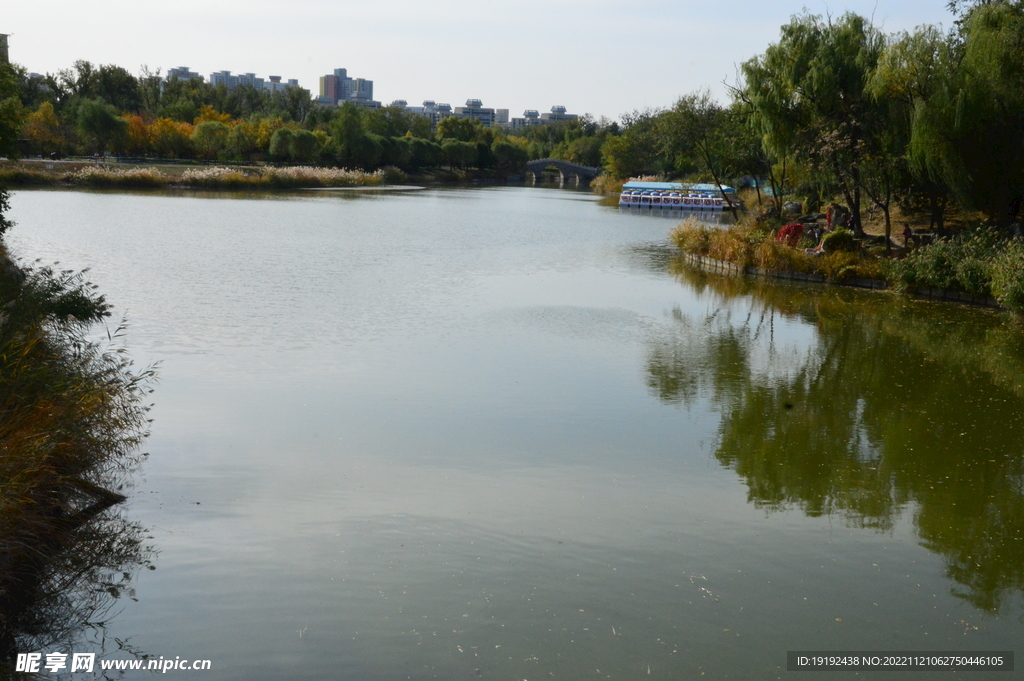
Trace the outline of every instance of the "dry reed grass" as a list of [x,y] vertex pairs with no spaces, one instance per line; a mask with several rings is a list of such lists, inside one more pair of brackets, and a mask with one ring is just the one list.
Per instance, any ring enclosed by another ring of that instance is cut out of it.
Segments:
[[[124,498],[112,490],[116,480],[132,470],[141,458],[137,449],[148,428],[146,399],[154,376],[152,369],[136,372],[126,354],[117,346],[120,329],[109,336],[112,345],[105,347],[86,341],[85,330],[108,314],[108,304],[80,274],[46,267],[24,268],[14,264],[0,246],[0,418],[0,647],[9,648],[26,610],[38,605],[54,560],[76,561],[66,555],[96,550],[110,557],[110,551],[129,548],[117,537],[83,549],[92,520]],[[74,579],[86,574],[84,566]]]

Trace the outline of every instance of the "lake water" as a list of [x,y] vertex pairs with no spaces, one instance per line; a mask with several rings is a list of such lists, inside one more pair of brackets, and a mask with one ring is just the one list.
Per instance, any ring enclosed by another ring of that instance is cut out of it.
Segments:
[[[107,625],[88,637],[107,657],[124,658],[123,647],[156,657],[212,660],[207,679],[777,679],[802,675],[785,671],[789,650],[905,651],[1014,650],[1024,631],[1024,343],[1020,325],[997,312],[898,299],[886,294],[725,278],[692,272],[673,259],[668,221],[622,213],[585,193],[541,188],[492,188],[382,193],[255,195],[17,191],[10,242],[25,257],[83,269],[128,321],[127,346],[139,366],[160,362],[148,456],[121,514],[145,527],[157,569],[134,572],[134,598],[118,598]],[[975,672],[970,678],[1016,678],[1014,674]],[[904,678],[904,673],[876,672],[873,679]]]

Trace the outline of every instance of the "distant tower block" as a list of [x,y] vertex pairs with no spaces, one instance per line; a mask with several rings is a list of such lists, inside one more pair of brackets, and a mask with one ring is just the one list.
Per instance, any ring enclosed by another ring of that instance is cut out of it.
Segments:
[[11,34],[0,34],[0,63],[9,64],[9,57],[8,36]]

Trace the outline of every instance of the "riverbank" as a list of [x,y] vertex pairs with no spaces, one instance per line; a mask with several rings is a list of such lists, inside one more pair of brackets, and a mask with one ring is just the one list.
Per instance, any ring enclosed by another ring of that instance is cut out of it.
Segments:
[[926,298],[1005,308],[1024,315],[1024,240],[1002,238],[984,227],[969,229],[954,237],[914,248],[889,250],[871,240],[857,241],[850,232],[839,230],[824,236],[820,249],[813,249],[797,235],[782,239],[770,228],[744,225],[719,228],[689,220],[673,230],[670,236],[690,263],[705,269],[733,274],[748,274],[821,283],[842,284],[875,289],[890,289]]
[[0,184],[11,186],[57,186],[105,188],[143,188],[148,189],[173,187],[219,189],[285,189],[378,186],[404,180],[404,174],[382,170],[371,172],[356,170],[303,166],[281,167],[197,166],[123,166],[112,164],[61,162],[8,162],[0,165]]
[[27,159],[19,161],[0,161],[0,184],[15,187],[72,187],[146,189],[173,188],[229,190],[257,190],[355,188],[370,188],[405,184],[446,186],[451,185],[502,184],[523,180],[523,176],[492,169],[448,169],[438,168],[407,173],[392,166],[370,172],[356,169],[308,166],[201,165],[193,163],[114,163],[70,160],[54,161],[39,159]]
[[[86,330],[109,315],[109,306],[80,273],[46,267],[26,267],[12,260],[0,242],[0,376],[0,670],[12,657],[30,642],[70,635],[102,606],[104,589],[121,589],[130,579],[129,563],[142,564],[147,556],[138,529],[107,510],[126,499],[120,492],[128,475],[141,459],[138,449],[147,428],[145,399],[154,373],[150,370],[135,372],[125,354],[115,347],[103,348],[85,339]],[[119,333],[114,331],[111,342],[116,345]]]

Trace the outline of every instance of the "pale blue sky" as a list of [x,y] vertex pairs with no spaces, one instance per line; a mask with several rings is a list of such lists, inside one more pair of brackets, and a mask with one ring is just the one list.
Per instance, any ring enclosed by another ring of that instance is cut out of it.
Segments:
[[733,81],[737,64],[761,52],[779,36],[779,27],[806,6],[812,13],[839,15],[848,10],[870,16],[887,31],[907,30],[924,23],[951,25],[944,0],[850,0],[845,4],[791,2],[655,0],[643,4],[604,0],[521,0],[509,2],[454,0],[415,2],[408,0],[251,0],[179,0],[174,3],[125,0],[11,2],[0,16],[0,32],[11,33],[11,59],[43,74],[69,67],[75,59],[117,64],[137,73],[143,63],[153,68],[185,65],[205,75],[220,69],[293,78],[316,93],[319,76],[342,66],[353,76],[374,80],[374,97],[386,104],[399,97],[417,105],[426,98],[461,106],[467,98],[481,98],[486,106],[509,109],[514,117],[529,107],[543,111],[562,103],[571,112],[615,117],[634,108],[670,106],[680,95],[705,86],[724,98],[723,80]]

